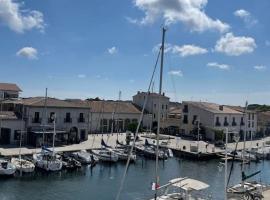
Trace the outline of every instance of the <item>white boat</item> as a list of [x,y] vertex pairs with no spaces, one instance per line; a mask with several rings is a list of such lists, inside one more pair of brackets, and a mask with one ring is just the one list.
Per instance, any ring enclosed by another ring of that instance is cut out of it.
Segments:
[[58,171],[62,169],[62,163],[61,159],[56,156],[53,152],[49,151],[47,151],[43,149],[41,152],[33,155],[33,160],[36,167],[43,169],[47,171]]
[[[116,154],[118,155],[118,160],[125,161],[127,161],[129,156],[129,150],[121,149],[112,149],[115,153]],[[135,162],[136,160],[136,155],[132,153],[131,153],[130,157],[130,161]]]
[[230,199],[240,199],[251,194],[259,196],[261,196],[263,192],[264,191],[269,189],[269,186],[265,185],[262,184],[254,181],[255,182],[246,182],[240,183],[231,187],[227,188],[227,198]]
[[5,176],[9,176],[14,175],[15,171],[16,171],[16,167],[11,163],[8,161],[0,159],[0,175],[3,176],[1,175]]
[[100,161],[107,162],[117,162],[119,158],[117,154],[113,151],[110,149],[103,149],[99,150],[92,150],[93,154],[94,154],[98,157]]
[[72,154],[74,157],[76,159],[83,164],[90,164],[98,162],[99,158],[98,160],[98,157],[90,153],[85,150],[83,150],[76,152],[72,153]]
[[[209,186],[209,185],[203,182],[199,181],[195,179],[187,178],[176,178],[171,180],[170,180],[168,184],[162,186],[157,188],[157,190],[164,190],[164,193],[156,198],[156,199],[157,200],[179,200],[177,199],[186,200],[202,200],[207,199],[202,197],[202,194],[198,194],[197,196],[190,194],[192,193],[207,189]],[[179,192],[171,192],[169,191],[175,188],[179,188]],[[150,200],[154,200],[155,198],[154,198]]]
[[21,171],[25,173],[30,173],[34,171],[35,169],[35,165],[31,162],[27,160],[18,158],[12,158],[11,161],[11,163],[15,166],[17,171]]

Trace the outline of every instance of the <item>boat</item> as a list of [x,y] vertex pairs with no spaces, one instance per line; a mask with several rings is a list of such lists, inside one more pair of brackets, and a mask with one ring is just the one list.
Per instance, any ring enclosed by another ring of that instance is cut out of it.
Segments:
[[117,154],[113,151],[112,150],[107,148],[104,148],[100,150],[92,150],[92,153],[98,157],[100,161],[107,162],[117,162],[119,158]]
[[98,157],[90,153],[85,150],[83,150],[76,152],[72,153],[73,157],[77,160],[83,164],[92,164],[97,163],[99,159],[98,158]]
[[[127,161],[129,157],[129,153],[130,153],[128,149],[112,149],[113,152],[117,155],[118,155],[118,160],[121,161]],[[130,157],[130,161],[135,162],[136,160],[136,155],[137,154],[131,153]]]
[[[197,196],[190,194],[195,192],[197,193],[200,191],[207,189],[209,185],[201,181],[195,180],[197,179],[185,178],[176,178],[171,180],[170,180],[168,184],[158,187],[157,190],[160,191],[160,190],[164,191],[162,195],[161,195],[156,198],[150,199],[153,200],[203,200],[206,199],[202,197],[202,194],[197,194]],[[180,191],[178,192],[171,192],[172,189],[172,191],[176,188]],[[155,188],[156,187],[152,188],[154,190]]]
[[49,150],[50,149],[42,148],[42,151],[39,153],[33,154],[33,159],[35,166],[46,171],[60,171],[62,168],[63,164],[61,159],[60,156],[55,155],[55,153],[54,152]]
[[63,154],[62,159],[63,170],[64,169],[70,170],[74,170],[80,168],[81,168],[82,164],[72,156],[71,156],[67,154]]
[[15,157],[11,158],[11,162],[16,168],[16,170],[24,173],[30,173],[34,171],[35,169],[35,165],[30,161],[20,158],[13,158]]
[[15,164],[14,166],[11,162],[10,162],[6,160],[0,159],[0,176],[10,176],[14,175],[14,174],[16,170]]

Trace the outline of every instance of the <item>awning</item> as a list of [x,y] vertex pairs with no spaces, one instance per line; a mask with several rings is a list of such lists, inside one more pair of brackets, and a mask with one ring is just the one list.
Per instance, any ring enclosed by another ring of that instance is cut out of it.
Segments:
[[197,191],[206,189],[210,186],[209,185],[203,182],[199,181],[195,179],[187,178],[175,178],[177,179],[173,179],[169,181],[173,186],[181,188],[186,191],[195,190]]

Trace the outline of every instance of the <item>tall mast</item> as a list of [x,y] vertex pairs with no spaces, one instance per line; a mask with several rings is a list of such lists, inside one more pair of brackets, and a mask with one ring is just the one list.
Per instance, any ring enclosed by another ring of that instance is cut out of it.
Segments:
[[158,168],[159,146],[159,136],[160,132],[161,112],[161,101],[162,89],[163,71],[164,52],[164,50],[165,36],[166,30],[163,26],[162,31],[162,37],[161,54],[160,72],[160,77],[159,92],[158,109],[158,117],[157,132],[156,139],[157,143],[156,152],[156,165],[155,172],[156,176],[155,187],[155,200],[157,199],[157,187],[159,184]]
[[45,113],[43,117],[44,117],[43,124],[43,132],[42,141],[43,145],[42,143],[43,146],[45,142],[45,127],[47,123],[46,124],[47,116],[47,90],[48,90],[46,87],[45,93],[44,108]]
[[[245,122],[244,127],[244,141],[242,153],[242,174],[243,174],[245,167],[245,160],[246,148],[245,150],[246,146],[246,140],[247,124],[248,120],[247,119],[247,110],[248,102],[246,101],[244,112],[244,118]],[[244,187],[244,182],[242,178],[242,187]]]

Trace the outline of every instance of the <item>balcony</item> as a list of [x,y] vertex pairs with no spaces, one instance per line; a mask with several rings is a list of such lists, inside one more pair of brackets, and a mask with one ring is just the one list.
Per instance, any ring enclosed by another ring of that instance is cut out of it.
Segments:
[[85,123],[85,118],[78,118],[78,123]]
[[224,123],[225,128],[227,126],[229,126],[229,124],[226,120]]
[[242,120],[240,124],[242,126],[244,126],[245,124]]
[[64,118],[64,123],[72,123],[72,118]]
[[232,122],[232,126],[237,126],[237,123],[236,122]]
[[32,123],[41,123],[42,119],[40,118],[33,118],[32,121]]

